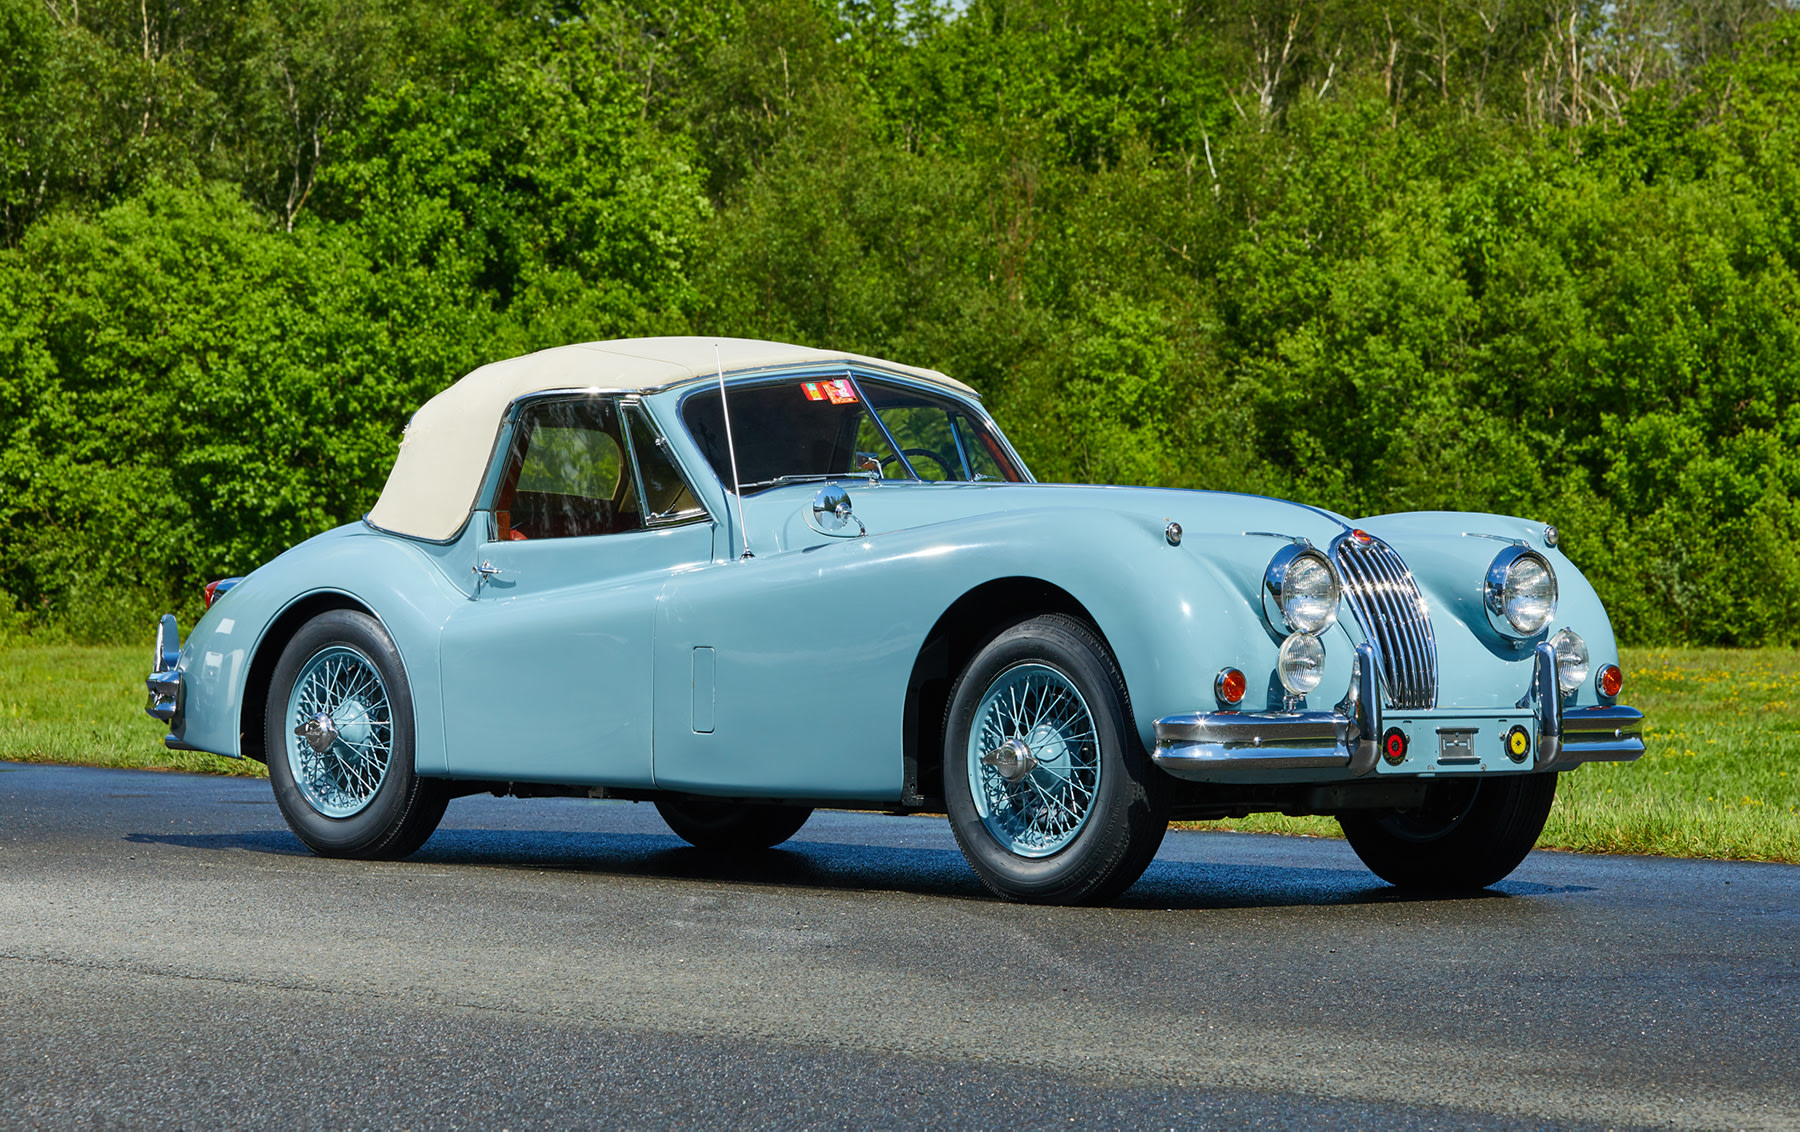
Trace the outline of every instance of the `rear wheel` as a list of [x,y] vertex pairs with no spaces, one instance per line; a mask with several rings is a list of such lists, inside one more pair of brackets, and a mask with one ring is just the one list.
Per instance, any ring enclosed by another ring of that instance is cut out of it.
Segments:
[[798,832],[813,812],[812,807],[718,801],[701,798],[657,799],[656,809],[674,833],[695,847],[710,850],[738,850],[770,848],[788,840]]
[[436,828],[448,803],[444,783],[414,774],[413,715],[409,690],[397,650],[377,620],[359,611],[338,610],[324,613],[304,625],[284,650],[273,674],[265,717],[265,749],[276,800],[291,829],[313,851],[323,856],[375,859],[401,859],[418,849]]
[[1135,882],[1151,861],[1167,828],[1167,808],[1154,769],[1130,721],[1123,679],[1108,649],[1088,624],[1065,615],[1044,615],[1019,623],[997,635],[968,664],[951,692],[945,728],[944,794],[953,831],[966,858],[990,890],[1005,899],[1042,903],[1082,904],[1108,901]]
[[1550,773],[1499,777],[1441,780],[1433,784],[1421,810],[1384,816],[1346,815],[1338,818],[1349,844],[1366,865],[1384,880],[1399,887],[1441,891],[1475,890],[1492,885],[1510,874],[1527,857],[1542,831],[1554,798],[1557,774]]

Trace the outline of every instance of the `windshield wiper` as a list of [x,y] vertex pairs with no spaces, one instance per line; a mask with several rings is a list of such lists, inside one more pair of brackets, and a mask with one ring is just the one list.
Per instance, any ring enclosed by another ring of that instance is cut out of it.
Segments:
[[848,478],[863,479],[875,484],[882,479],[878,472],[844,472],[828,474],[790,474],[742,484],[742,490],[807,482],[823,482]]

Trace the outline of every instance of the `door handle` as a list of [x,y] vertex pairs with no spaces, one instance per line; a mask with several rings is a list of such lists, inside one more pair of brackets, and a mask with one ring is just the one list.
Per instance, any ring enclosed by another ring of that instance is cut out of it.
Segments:
[[476,577],[476,591],[478,594],[483,584],[500,575],[503,572],[489,561],[484,560],[471,568]]

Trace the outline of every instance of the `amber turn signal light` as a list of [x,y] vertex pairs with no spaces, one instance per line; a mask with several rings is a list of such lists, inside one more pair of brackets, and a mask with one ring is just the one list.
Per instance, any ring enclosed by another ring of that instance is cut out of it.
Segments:
[[1616,665],[1606,665],[1601,668],[1597,676],[1597,684],[1600,694],[1610,699],[1618,696],[1622,689],[1623,681],[1623,675],[1621,669]]
[[1221,670],[1215,681],[1215,694],[1222,703],[1235,705],[1241,702],[1247,690],[1247,678],[1241,670],[1231,667]]

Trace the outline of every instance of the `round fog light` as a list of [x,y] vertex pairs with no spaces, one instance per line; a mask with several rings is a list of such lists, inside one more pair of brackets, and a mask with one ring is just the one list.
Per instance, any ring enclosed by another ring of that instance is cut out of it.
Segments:
[[1285,689],[1293,695],[1302,696],[1318,687],[1322,679],[1325,656],[1324,647],[1318,637],[1305,633],[1294,633],[1283,642],[1278,657],[1278,676]]
[[1549,641],[1554,650],[1558,682],[1562,694],[1567,695],[1576,691],[1587,680],[1590,667],[1590,659],[1588,650],[1583,639],[1571,629],[1565,628],[1556,633]]

